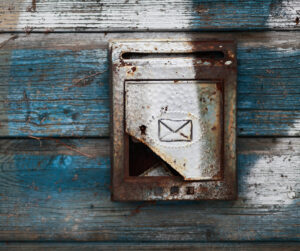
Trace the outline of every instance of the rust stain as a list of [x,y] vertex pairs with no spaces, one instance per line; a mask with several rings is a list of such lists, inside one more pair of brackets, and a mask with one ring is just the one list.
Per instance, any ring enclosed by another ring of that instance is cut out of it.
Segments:
[[64,146],[69,149],[78,153],[86,157],[90,158],[94,158],[97,157],[83,152],[77,149],[76,147],[72,146],[69,145],[57,139],[51,139],[53,140],[59,144]]
[[201,15],[202,14],[207,14],[209,11],[210,10],[206,7],[202,5],[198,5],[195,10],[196,10],[197,13]]
[[191,195],[194,194],[195,190],[194,192],[194,187],[190,186],[188,186],[187,189],[186,193]]
[[23,90],[23,98],[26,104],[26,117],[25,119],[26,123],[30,123],[31,118],[30,116],[31,112],[30,107],[29,99],[25,90]]
[[131,67],[131,69],[127,71],[127,75],[129,76],[133,76],[137,69],[137,67]]
[[108,70],[103,70],[105,71],[98,72],[91,74],[79,79],[73,79],[72,82],[73,84],[70,86],[64,88],[64,90],[68,90],[73,87],[83,87],[87,86],[91,84],[95,78],[97,76],[107,71]]
[[72,181],[74,181],[78,180],[78,174],[75,174],[73,178],[72,177]]
[[28,35],[33,31],[33,27],[27,26],[24,28],[24,32]]
[[36,10],[36,0],[32,0],[32,8],[35,13]]
[[228,52],[228,56],[233,59],[235,56],[235,55],[230,49]]
[[14,35],[12,36],[8,39],[1,43],[0,44],[0,49],[4,47],[8,42],[16,39],[19,37],[18,35]]
[[155,205],[157,203],[154,201],[148,201],[150,202],[145,202],[139,205],[133,210],[131,211],[130,216],[132,216],[136,215],[141,212],[141,209],[147,206],[151,205]]
[[48,34],[54,32],[54,29],[52,28],[47,28],[44,32],[44,34]]
[[299,17],[296,17],[295,22],[297,26],[299,23]]
[[81,151],[77,148],[74,146],[69,145],[65,143],[58,139],[49,137],[37,137],[32,135],[28,135],[27,137],[38,140],[40,142],[40,146],[42,146],[42,140],[50,140],[54,141],[58,144],[63,146],[70,150],[78,153],[83,156],[90,158],[96,158],[96,156],[85,153]]
[[36,191],[40,190],[39,189],[35,184],[36,183],[32,182],[32,185],[29,187]]
[[30,7],[29,5],[26,9],[27,12],[36,12],[36,0],[32,0],[32,3]]

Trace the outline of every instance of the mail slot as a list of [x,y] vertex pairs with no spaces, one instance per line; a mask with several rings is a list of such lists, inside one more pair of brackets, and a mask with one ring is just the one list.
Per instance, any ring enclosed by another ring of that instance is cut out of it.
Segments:
[[148,200],[174,200],[235,199],[237,195],[236,180],[236,62],[235,41],[215,41],[113,41],[110,45],[112,73],[111,93],[112,101],[112,199],[119,201]]

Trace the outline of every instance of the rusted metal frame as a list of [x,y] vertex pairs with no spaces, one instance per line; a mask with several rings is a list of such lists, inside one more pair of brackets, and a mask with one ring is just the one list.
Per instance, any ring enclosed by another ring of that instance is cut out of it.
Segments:
[[[157,79],[152,75],[160,69],[153,65],[149,65],[147,61],[123,60],[119,57],[123,52],[130,51],[154,52],[158,47],[160,52],[170,52],[170,42],[151,42],[144,44],[141,49],[136,43],[121,44],[115,43],[111,44],[114,50],[112,56],[112,125],[112,164],[113,168],[112,177],[112,199],[123,201],[134,200],[153,200],[162,199],[166,200],[183,199],[234,199],[236,196],[236,165],[235,144],[236,136],[235,132],[236,124],[235,118],[236,96],[236,68],[235,45],[231,43],[218,42],[208,45],[201,42],[184,42],[179,44],[184,45],[180,48],[176,48],[176,52],[187,52],[195,50],[213,50],[222,46],[222,50],[231,54],[231,55],[225,55],[223,62],[211,60],[212,66],[205,66],[194,61],[192,65],[193,70],[189,72],[188,67],[183,65],[177,66],[177,58],[170,63],[174,69],[169,72],[169,74],[165,71],[163,76],[158,79],[186,79],[215,80],[223,82],[224,90],[224,137],[223,141],[226,142],[224,146],[224,181],[188,182],[183,181],[178,177],[129,177],[126,173],[126,146],[127,137],[124,134],[124,86],[125,80],[132,80],[145,79],[150,80]],[[170,194],[172,187],[179,187],[181,191],[179,194]],[[229,65],[225,64],[226,60],[230,56],[231,64]],[[191,192],[192,186],[195,191]],[[230,117],[226,115],[230,113]]]

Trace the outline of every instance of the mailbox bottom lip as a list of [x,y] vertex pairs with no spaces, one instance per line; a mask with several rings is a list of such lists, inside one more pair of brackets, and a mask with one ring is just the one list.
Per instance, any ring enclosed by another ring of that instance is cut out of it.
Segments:
[[131,202],[146,201],[150,201],[148,202],[155,201],[200,201],[234,201],[238,199],[239,198],[235,195],[231,195],[233,196],[230,196],[222,198],[210,198],[212,199],[206,198],[166,198],[145,198],[141,199],[137,198],[130,198],[126,199],[121,197],[115,196],[111,196],[111,201],[118,202]]
[[[238,193],[237,189],[233,190],[233,188],[230,192],[225,187],[223,191],[217,194],[202,193],[202,194],[198,192],[193,194],[186,194],[180,193],[182,194],[172,195],[168,192],[164,192],[158,196],[150,192],[154,191],[150,188],[143,189],[139,192],[138,186],[133,186],[129,189],[125,186],[120,187],[115,188],[111,195],[111,200],[117,202],[125,202],[148,201],[213,201],[233,201],[238,199]],[[127,189],[127,193],[124,193],[124,187],[126,191]],[[222,187],[218,189],[222,190]],[[167,187],[166,190],[170,190]],[[130,191],[134,190],[134,192]]]

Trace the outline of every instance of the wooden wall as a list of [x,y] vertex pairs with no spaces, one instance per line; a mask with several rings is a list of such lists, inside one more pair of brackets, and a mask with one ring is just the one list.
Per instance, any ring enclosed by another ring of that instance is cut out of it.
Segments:
[[[299,241],[300,147],[300,0],[238,0],[192,1],[126,0],[122,1],[96,0],[39,0],[0,0],[0,102],[0,242],[0,250],[224,250],[297,250]],[[129,203],[111,202],[110,197],[109,118],[109,72],[108,43],[110,39],[146,38],[150,39],[161,38],[194,40],[213,37],[217,35],[237,40],[238,70],[238,97],[237,110],[239,199],[235,201],[224,201]]]

